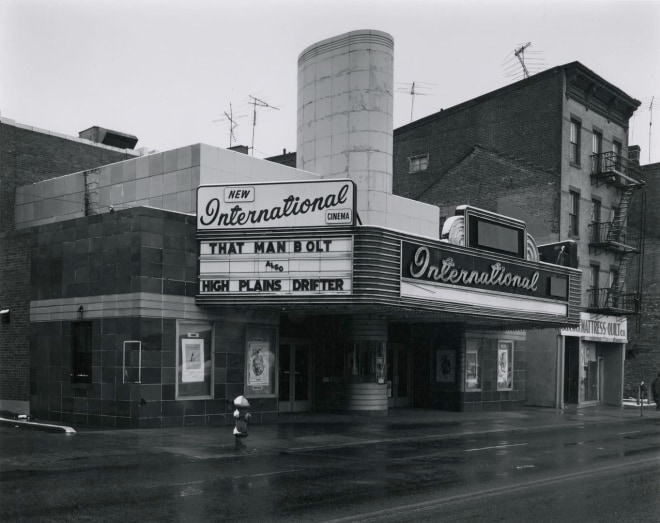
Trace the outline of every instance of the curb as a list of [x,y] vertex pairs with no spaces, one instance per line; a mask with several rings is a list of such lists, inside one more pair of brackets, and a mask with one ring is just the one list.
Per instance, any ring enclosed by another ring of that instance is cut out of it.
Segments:
[[0,418],[0,424],[10,426],[17,428],[21,427],[50,432],[60,432],[69,435],[76,435],[76,431],[73,427],[43,423],[35,422],[19,419]]

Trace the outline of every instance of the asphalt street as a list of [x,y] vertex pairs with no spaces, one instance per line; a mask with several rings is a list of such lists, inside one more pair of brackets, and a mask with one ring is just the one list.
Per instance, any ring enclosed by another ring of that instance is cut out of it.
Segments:
[[237,447],[229,426],[125,431],[80,430],[74,435],[16,428],[8,423],[0,427],[0,520],[5,521],[526,521],[658,521],[660,513],[660,412],[647,410],[642,417],[635,410],[597,409],[570,412],[538,409],[520,412],[476,415],[408,410],[377,419],[312,414],[284,417],[275,425],[253,425],[243,445]]

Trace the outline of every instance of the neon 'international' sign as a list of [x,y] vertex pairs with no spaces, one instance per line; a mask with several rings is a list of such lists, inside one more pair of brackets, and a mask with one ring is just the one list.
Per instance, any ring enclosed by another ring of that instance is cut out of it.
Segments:
[[458,252],[448,249],[425,246],[402,241],[401,274],[402,281],[407,282],[407,287],[417,298],[425,296],[411,289],[415,282],[422,285],[444,285],[468,289],[482,290],[515,295],[564,301],[568,301],[568,280],[566,276],[537,265],[514,260],[507,262],[495,260],[482,252],[478,253]]
[[527,276],[523,276],[509,272],[500,262],[492,263],[487,271],[483,271],[458,267],[452,257],[443,258],[438,264],[431,263],[431,255],[428,247],[418,247],[409,268],[410,276],[416,279],[425,279],[431,281],[469,286],[474,285],[510,288],[517,288],[532,291],[538,290],[539,271],[535,271]]

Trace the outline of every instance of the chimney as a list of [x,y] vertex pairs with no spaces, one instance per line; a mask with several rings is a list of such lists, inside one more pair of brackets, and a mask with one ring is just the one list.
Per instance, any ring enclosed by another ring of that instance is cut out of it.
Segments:
[[628,148],[628,160],[632,165],[640,166],[641,150],[640,146],[636,145],[630,145]]
[[93,126],[83,131],[79,132],[79,137],[97,143],[123,149],[133,149],[138,142],[138,138],[132,135],[131,135],[97,126]]
[[248,146],[244,145],[237,145],[227,148],[232,151],[238,152],[244,154],[248,155],[249,150]]

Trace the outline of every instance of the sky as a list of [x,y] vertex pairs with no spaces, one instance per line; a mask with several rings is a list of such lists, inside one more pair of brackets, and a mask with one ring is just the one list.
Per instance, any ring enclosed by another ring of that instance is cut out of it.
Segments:
[[[576,60],[642,103],[631,123],[630,144],[641,145],[641,164],[660,162],[660,0],[552,0],[231,0],[0,0],[0,115],[24,124],[73,136],[96,125],[138,136],[138,147],[161,151],[201,142],[215,146],[254,145],[253,156],[261,158],[296,150],[297,58],[304,49],[318,41],[356,29],[377,29],[394,37],[394,127],[422,117],[490,92],[522,78],[522,68],[513,51],[531,42],[523,55],[530,74]],[[268,107],[250,105],[251,96],[267,103]],[[234,139],[230,139],[231,125],[226,115],[234,115]],[[414,81],[418,95],[409,94]]]

